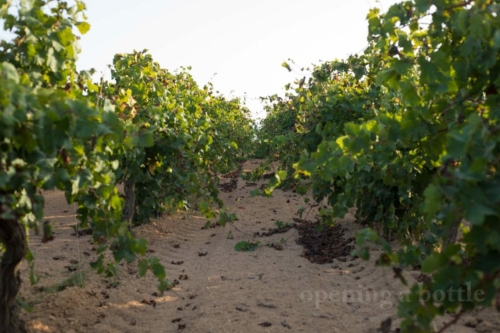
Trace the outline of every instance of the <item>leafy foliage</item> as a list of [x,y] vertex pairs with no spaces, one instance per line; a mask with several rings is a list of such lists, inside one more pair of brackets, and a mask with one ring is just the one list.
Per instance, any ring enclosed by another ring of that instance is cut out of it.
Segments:
[[[99,272],[111,276],[117,271],[112,263],[105,263],[105,251],[111,251],[115,262],[136,260],[138,255],[141,277],[149,270],[157,277],[161,291],[171,288],[164,268],[156,257],[146,258],[146,240],[133,237],[128,221],[123,221],[123,201],[116,186],[119,182],[132,180],[136,184],[138,213],[136,217],[139,222],[147,221],[154,213],[162,212],[167,205],[187,207],[190,196],[202,197],[202,210],[208,218],[216,216],[211,204],[223,205],[217,197],[216,173],[229,171],[251,146],[254,125],[238,99],[227,100],[214,92],[211,83],[200,89],[186,70],[173,74],[159,67],[145,51],[115,56],[112,72],[114,82],[92,83],[91,72],[77,72],[75,63],[80,50],[76,33],[85,34],[91,26],[85,21],[85,4],[77,0],[72,5],[63,1],[21,0],[17,9],[11,6],[11,1],[0,0],[0,18],[13,36],[11,41],[0,41],[0,241],[6,246],[6,254],[2,259],[2,275],[0,279],[0,330],[17,331],[16,324],[10,312],[19,286],[15,277],[18,263],[12,254],[26,255],[32,270],[31,280],[34,284],[38,279],[33,270],[34,253],[26,249],[26,241],[16,243],[8,236],[12,225],[17,225],[38,230],[43,214],[43,190],[58,189],[64,191],[68,203],[78,203],[77,216],[82,228],[91,230],[94,242],[99,245],[97,259],[90,265]],[[235,221],[235,215],[221,212],[220,223]],[[46,224],[43,229],[45,242],[52,239],[51,225]],[[25,234],[19,230],[21,240]]]
[[234,245],[236,246],[233,248],[237,251],[247,252],[251,252],[257,249],[260,244],[260,242],[259,241],[255,242],[241,241]]
[[[78,74],[75,67],[77,40],[71,29],[84,9],[84,5],[78,1],[73,8],[64,3],[59,3],[51,10],[52,16],[42,9],[44,2],[36,1],[32,3],[23,2],[17,17],[7,13],[8,5],[3,3],[2,12],[6,20],[6,26],[17,36],[12,43],[3,42],[0,57],[2,63],[0,101],[2,111],[0,141],[0,200],[2,204],[1,219],[6,220],[19,220],[27,227],[36,228],[43,215],[43,198],[39,190],[59,189],[65,191],[68,203],[78,202],[77,215],[83,226],[92,223],[94,239],[111,239],[116,236],[131,237],[121,223],[120,211],[122,203],[115,185],[115,171],[119,165],[119,157],[113,152],[128,149],[139,143],[137,129],[122,122],[112,110],[95,107],[84,95],[83,83],[88,76],[84,73]],[[101,242],[100,254],[108,247],[109,243]],[[58,43],[65,44],[65,49],[58,49]],[[37,43],[30,41],[36,39]]]
[[[420,288],[414,285],[408,300],[400,303],[399,314],[403,319],[401,330],[405,332],[430,332],[433,318],[448,312],[459,313],[480,306],[499,307],[500,283],[500,236],[498,182],[500,135],[498,120],[500,116],[500,64],[498,55],[500,30],[499,3],[495,1],[432,1],[414,0],[393,5],[385,15],[375,8],[368,13],[369,31],[369,46],[362,55],[355,55],[344,61],[336,61],[315,67],[310,78],[297,81],[293,92],[270,106],[259,140],[270,142],[268,152],[282,161],[284,167],[289,168],[295,161],[295,178],[308,177],[316,201],[327,198],[330,208],[321,212],[327,221],[343,217],[349,207],[356,207],[358,220],[371,226],[375,223],[382,223],[385,233],[381,236],[369,228],[357,236],[360,247],[358,254],[366,258],[370,255],[363,241],[377,242],[384,247],[384,253],[379,259],[379,264],[421,267],[433,277]],[[422,301],[422,292],[436,293],[469,288],[471,293],[484,292],[485,298],[463,299],[452,298],[436,303],[432,298]],[[395,252],[383,236],[394,234],[403,246]],[[459,244],[455,244],[458,226],[463,236]],[[280,156],[280,151],[287,152],[287,156]]]
[[[116,55],[112,66],[112,77],[115,82],[102,82],[98,90],[94,92],[95,99],[100,102],[104,97],[114,101],[120,118],[141,128],[148,129],[149,136],[142,138],[151,144],[147,148],[126,152],[118,177],[123,180],[130,179],[135,182],[137,195],[135,221],[141,223],[148,221],[154,213],[162,213],[168,206],[188,209],[190,197],[197,197],[208,203],[215,202],[219,207],[223,203],[217,198],[218,190],[213,174],[227,172],[234,167],[238,159],[249,146],[253,132],[248,110],[241,107],[238,99],[228,100],[214,93],[210,83],[201,89],[186,70],[174,73],[164,69],[145,51]],[[210,218],[215,214],[209,209],[203,209],[205,215]]]

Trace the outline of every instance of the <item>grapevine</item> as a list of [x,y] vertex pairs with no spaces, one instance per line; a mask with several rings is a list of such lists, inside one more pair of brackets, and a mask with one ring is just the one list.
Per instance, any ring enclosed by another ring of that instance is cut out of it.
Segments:
[[[270,142],[271,158],[277,158],[295,179],[305,179],[316,200],[328,199],[329,207],[321,212],[325,222],[331,223],[344,216],[349,208],[356,207],[357,220],[371,226],[383,224],[383,233],[368,228],[359,233],[357,255],[366,258],[370,255],[366,241],[382,244],[384,251],[377,263],[396,267],[418,267],[433,277],[420,286],[414,285],[408,298],[400,303],[398,313],[403,320],[401,326],[402,332],[430,332],[433,318],[448,313],[456,313],[458,318],[466,311],[479,307],[500,307],[500,236],[498,184],[499,110],[500,64],[498,54],[500,43],[499,3],[495,1],[430,1],[414,0],[393,5],[384,15],[377,9],[371,10],[367,17],[369,24],[368,48],[360,55],[353,55],[346,60],[326,63],[314,69],[308,82],[304,79],[296,82],[294,92],[270,106],[261,131],[261,142]],[[467,289],[486,297],[470,300],[446,299],[438,304],[430,299],[422,302],[421,294]],[[272,154],[272,147],[288,146],[293,153],[290,157]],[[283,130],[278,123],[285,124],[288,133],[270,140],[268,132]],[[392,250],[389,235],[396,237],[401,245],[401,250]]]

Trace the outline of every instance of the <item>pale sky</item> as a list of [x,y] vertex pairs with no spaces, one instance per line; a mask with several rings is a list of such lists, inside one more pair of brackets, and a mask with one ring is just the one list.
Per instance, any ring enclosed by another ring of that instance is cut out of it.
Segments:
[[283,95],[284,85],[302,76],[300,72],[289,72],[280,64],[290,58],[294,60],[298,68],[337,58],[344,58],[350,54],[360,52],[367,44],[367,23],[366,18],[369,8],[380,7],[385,12],[395,0],[197,0],[86,0],[88,21],[92,28],[81,40],[82,51],[78,64],[80,69],[94,68],[102,72],[111,64],[114,54],[147,48],[155,60],[163,67],[173,71],[181,66],[192,66],[192,75],[201,86],[211,80],[216,89],[227,96],[248,96],[247,104],[254,116],[263,116],[259,97],[277,93]]

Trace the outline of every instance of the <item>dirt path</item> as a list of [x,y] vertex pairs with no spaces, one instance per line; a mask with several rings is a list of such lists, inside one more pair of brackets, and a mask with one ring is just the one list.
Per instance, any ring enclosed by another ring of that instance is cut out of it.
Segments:
[[[399,296],[405,289],[393,276],[392,270],[375,267],[373,260],[366,262],[348,257],[325,264],[314,264],[301,256],[305,248],[295,242],[299,234],[296,229],[266,237],[253,237],[254,233],[276,228],[276,220],[291,224],[300,205],[305,206],[302,198],[291,192],[275,191],[272,198],[250,197],[249,191],[264,182],[249,186],[243,179],[239,179],[235,191],[220,194],[225,203],[238,218],[234,225],[238,230],[230,226],[200,230],[206,221],[197,214],[189,213],[166,217],[136,229],[138,236],[148,239],[151,255],[157,256],[166,266],[169,278],[179,280],[180,284],[162,296],[156,294],[156,280],[151,276],[138,279],[136,266],[123,264],[119,269],[121,281],[107,280],[91,271],[88,264],[95,256],[95,248],[89,241],[89,236],[73,237],[71,226],[75,224],[74,207],[67,207],[61,192],[47,192],[46,217],[56,223],[55,241],[43,244],[38,236],[32,236],[31,246],[36,254],[36,271],[41,279],[36,286],[29,286],[27,268],[23,273],[23,296],[34,305],[34,311],[22,315],[33,332],[279,332],[377,332],[381,322],[391,317],[397,327],[396,303]],[[468,317],[447,332],[499,332],[500,320],[494,313],[484,312],[477,318]],[[49,290],[70,277],[84,277],[84,287],[69,287],[55,294]],[[349,214],[339,223],[346,229],[344,238],[352,237],[360,227]],[[262,242],[254,252],[235,252],[234,245],[241,240]],[[250,161],[243,165],[244,170],[257,167],[259,161]],[[419,273],[414,271],[406,271],[405,275],[411,282]],[[317,208],[312,208],[308,218],[313,219]],[[266,245],[273,243],[278,249]],[[230,231],[233,239],[227,239]]]

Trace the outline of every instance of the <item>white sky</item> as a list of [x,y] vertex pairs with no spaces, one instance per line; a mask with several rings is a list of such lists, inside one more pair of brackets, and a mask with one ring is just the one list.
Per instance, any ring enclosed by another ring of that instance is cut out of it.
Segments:
[[300,72],[289,72],[280,65],[289,58],[293,59],[298,67],[306,67],[313,63],[345,57],[350,54],[360,52],[367,44],[367,23],[366,18],[369,8],[380,7],[385,12],[395,0],[196,0],[86,0],[88,21],[92,29],[80,40],[83,51],[80,55],[79,69],[94,68],[103,72],[112,61],[114,54],[147,48],[161,66],[173,71],[181,66],[192,66],[192,74],[200,86],[211,80],[216,89],[227,96],[242,96],[247,93],[247,104],[254,116],[263,116],[259,96],[284,93],[283,86],[300,76]]

